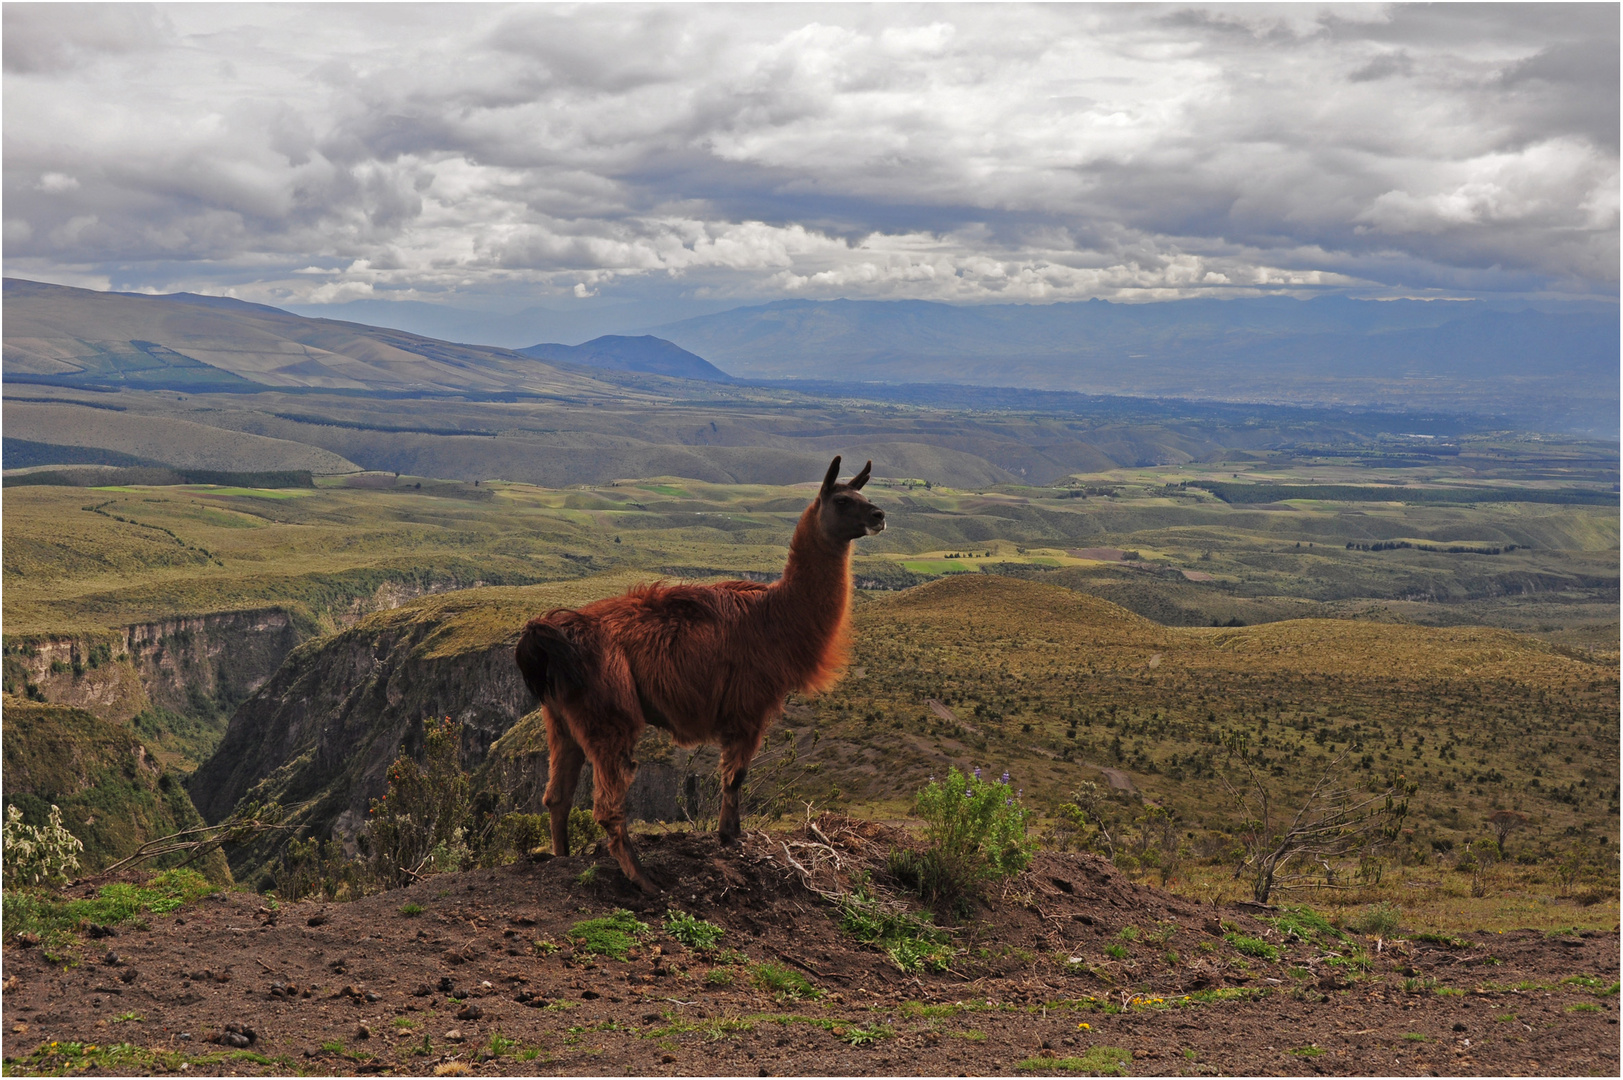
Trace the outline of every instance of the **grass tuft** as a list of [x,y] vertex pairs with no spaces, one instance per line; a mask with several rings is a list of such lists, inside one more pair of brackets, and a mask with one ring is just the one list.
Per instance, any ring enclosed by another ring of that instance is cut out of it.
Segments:
[[1016,1066],[1019,1071],[1053,1071],[1108,1076],[1125,1076],[1132,1057],[1131,1050],[1108,1046],[1094,1046],[1081,1056],[1059,1057],[1050,1058],[1034,1057],[1023,1060]]
[[649,925],[638,921],[632,913],[624,909],[618,909],[608,916],[574,923],[567,935],[581,951],[623,961],[627,959],[629,951],[638,941],[650,933]]

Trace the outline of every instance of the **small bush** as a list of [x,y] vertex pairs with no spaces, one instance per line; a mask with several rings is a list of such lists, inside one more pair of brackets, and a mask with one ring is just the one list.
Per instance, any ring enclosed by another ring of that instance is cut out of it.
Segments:
[[944,781],[928,783],[918,794],[914,808],[925,823],[926,848],[918,852],[903,850],[891,854],[890,872],[928,901],[961,899],[972,895],[982,882],[1012,877],[1028,867],[1036,845],[1026,832],[1030,813],[1022,807],[1006,783],[987,783],[977,775],[966,776],[953,767]]
[[53,804],[45,827],[34,827],[23,822],[21,808],[13,804],[6,807],[6,818],[0,830],[0,848],[3,852],[3,877],[6,887],[63,883],[71,879],[79,868],[78,856],[85,846],[63,826],[60,809]]
[[1388,902],[1383,902],[1368,907],[1352,925],[1356,931],[1371,936],[1388,937],[1399,928],[1400,911],[1397,906]]
[[308,896],[323,896],[330,900],[355,899],[363,892],[362,867],[358,861],[347,857],[342,844],[335,840],[321,841],[313,837],[306,840],[292,840],[287,846],[273,872],[276,893],[282,900],[292,902]]
[[507,813],[498,824],[491,846],[493,855],[498,859],[511,855],[521,857],[539,849],[551,850],[550,819],[547,814]]
[[582,951],[622,960],[627,959],[629,951],[638,941],[650,933],[650,927],[636,919],[632,913],[622,908],[606,917],[578,922],[571,927],[568,936]]
[[724,968],[711,968],[704,976],[705,985],[720,987],[730,986],[734,980],[734,976],[732,972]]
[[685,913],[672,909],[667,912],[664,925],[664,929],[671,937],[690,948],[701,949],[713,949],[725,932],[723,928]]
[[582,854],[606,835],[588,810],[576,807],[570,810],[567,824],[569,848],[571,854]]
[[468,778],[461,765],[462,725],[448,717],[424,721],[423,762],[403,753],[388,768],[388,788],[384,796],[371,804],[365,838],[374,877],[388,889],[405,883],[425,873],[457,871],[471,856],[464,838],[471,820]]
[[404,917],[415,917],[420,915],[424,910],[421,905],[413,902],[405,903],[398,911]]

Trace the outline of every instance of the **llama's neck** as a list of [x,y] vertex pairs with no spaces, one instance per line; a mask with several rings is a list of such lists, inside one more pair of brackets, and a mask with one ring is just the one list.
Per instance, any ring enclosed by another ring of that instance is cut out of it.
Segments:
[[772,618],[777,632],[798,661],[794,666],[805,669],[805,690],[827,689],[846,662],[847,625],[852,587],[850,566],[851,546],[848,541],[829,541],[817,524],[818,504],[814,502],[803,514],[794,533],[782,579],[773,589]]

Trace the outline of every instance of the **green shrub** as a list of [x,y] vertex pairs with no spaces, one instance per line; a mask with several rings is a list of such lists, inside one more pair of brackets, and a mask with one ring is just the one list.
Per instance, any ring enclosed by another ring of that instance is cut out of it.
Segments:
[[725,932],[723,928],[685,913],[672,909],[667,912],[664,925],[664,929],[671,937],[685,945],[697,949],[713,949]]
[[953,767],[945,780],[928,784],[918,794],[914,808],[925,823],[926,846],[922,851],[898,850],[890,858],[890,871],[901,881],[928,901],[956,900],[970,896],[982,882],[1008,878],[1026,869],[1037,846],[1027,834],[1030,812],[1023,808],[1006,782],[988,783],[978,775],[966,776]]
[[605,834],[592,815],[591,811],[579,807],[570,809],[567,825],[570,854],[583,854],[593,845],[603,838]]
[[78,856],[85,846],[63,826],[60,808],[52,804],[47,824],[40,828],[23,823],[21,809],[13,803],[6,807],[5,823],[0,828],[4,883],[8,887],[62,883],[70,880],[79,868]]
[[410,918],[421,915],[424,909],[419,904],[412,902],[408,902],[399,908],[399,913],[404,917]]
[[462,725],[449,717],[425,721],[422,763],[403,752],[391,765],[387,773],[388,789],[383,797],[371,803],[368,826],[364,834],[374,877],[386,888],[398,887],[427,873],[457,871],[470,857],[465,838],[471,818],[468,778],[461,765]]
[[307,896],[320,895],[330,900],[355,899],[362,893],[362,864],[346,855],[342,844],[336,840],[320,841],[313,837],[303,841],[295,839],[289,842],[273,872],[276,894],[283,901],[296,901]]
[[1388,937],[1399,928],[1400,911],[1397,906],[1388,902],[1383,902],[1368,907],[1352,925],[1354,929],[1361,933],[1373,936]]
[[651,932],[648,925],[637,920],[632,913],[624,909],[618,909],[609,916],[575,923],[567,934],[580,950],[621,960],[627,959],[629,951],[639,940]]
[[550,818],[547,814],[507,813],[498,823],[491,845],[491,854],[498,860],[504,859],[506,855],[523,856],[537,849],[551,850]]

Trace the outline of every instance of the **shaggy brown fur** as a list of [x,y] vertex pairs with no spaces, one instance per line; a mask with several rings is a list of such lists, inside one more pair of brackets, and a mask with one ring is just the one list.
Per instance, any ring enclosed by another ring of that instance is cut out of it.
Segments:
[[848,614],[851,594],[850,541],[883,530],[885,514],[859,493],[871,474],[871,462],[847,484],[837,482],[840,457],[834,457],[817,496],[800,517],[782,579],[770,586],[738,580],[711,585],[650,585],[573,610],[558,609],[530,621],[517,644],[516,661],[529,687],[543,703],[550,753],[550,773],[544,801],[550,813],[554,854],[568,855],[567,819],[581,768],[590,759],[594,770],[594,816],[607,833],[609,848],[628,877],[646,892],[654,891],[629,842],[622,805],[637,765],[630,753],[648,723],[668,730],[680,746],[720,746],[723,799],[718,832],[724,844],[740,835],[738,795],[750,763],[789,692],[817,692],[832,686],[845,666]]

